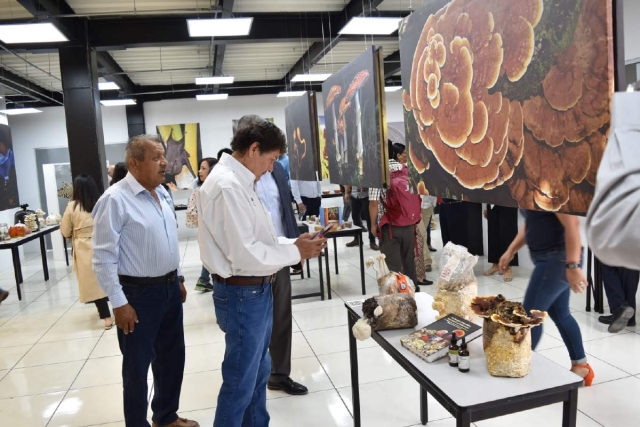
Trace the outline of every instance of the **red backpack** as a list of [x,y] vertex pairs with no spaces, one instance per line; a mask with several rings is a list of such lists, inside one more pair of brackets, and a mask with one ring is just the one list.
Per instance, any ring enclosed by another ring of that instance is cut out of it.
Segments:
[[417,194],[412,194],[409,189],[408,169],[406,165],[403,165],[402,169],[397,171],[392,171],[390,175],[391,181],[390,185],[386,193],[386,201],[382,200],[385,209],[385,213],[380,220],[379,229],[380,231],[384,225],[405,226],[414,225],[420,222],[421,218],[421,197]]

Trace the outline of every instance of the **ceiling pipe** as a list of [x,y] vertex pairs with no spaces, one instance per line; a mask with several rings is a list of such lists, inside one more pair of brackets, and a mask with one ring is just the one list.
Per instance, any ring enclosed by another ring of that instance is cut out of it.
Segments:
[[179,9],[155,10],[133,11],[129,10],[125,11],[114,11],[97,13],[75,14],[49,15],[45,15],[45,17],[50,18],[108,18],[124,16],[129,16],[162,15],[166,16],[177,15],[192,15],[200,13],[213,14],[217,14],[222,13],[222,9],[213,7],[209,9],[203,8]]
[[12,55],[26,63],[30,66],[44,73],[52,78],[56,80],[61,81],[61,79],[53,75],[49,72],[37,66],[29,61],[25,58],[22,57],[8,48],[5,44],[0,42],[0,47],[8,53]]
[[63,103],[36,90],[30,87],[23,85],[12,80],[6,77],[0,73],[0,80],[5,81],[10,83],[9,87],[11,88],[11,84],[27,90],[32,93],[39,97],[42,100],[42,98],[52,101],[60,105],[63,105]]

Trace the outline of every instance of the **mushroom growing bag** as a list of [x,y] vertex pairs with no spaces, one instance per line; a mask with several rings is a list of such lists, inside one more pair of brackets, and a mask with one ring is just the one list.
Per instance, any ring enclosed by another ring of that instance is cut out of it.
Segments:
[[454,314],[471,322],[475,322],[477,318],[470,306],[471,302],[477,295],[477,282],[472,268],[478,263],[478,257],[470,254],[465,247],[448,242],[444,249],[440,261],[440,275],[438,279],[438,293],[434,296],[433,309],[439,311],[438,320],[450,314]]

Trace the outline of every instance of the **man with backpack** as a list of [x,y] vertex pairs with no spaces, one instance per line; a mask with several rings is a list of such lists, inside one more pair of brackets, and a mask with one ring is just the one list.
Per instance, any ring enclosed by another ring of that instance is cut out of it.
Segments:
[[419,223],[422,218],[421,213],[421,200],[419,195],[411,193],[409,187],[407,161],[407,153],[404,145],[389,141],[389,153],[390,184],[387,189],[369,189],[369,207],[372,224],[371,229],[372,233],[380,238],[380,250],[386,257],[386,263],[391,271],[401,272],[413,280],[418,291],[420,285],[425,285],[421,277],[419,282],[416,277],[415,250],[415,225]]

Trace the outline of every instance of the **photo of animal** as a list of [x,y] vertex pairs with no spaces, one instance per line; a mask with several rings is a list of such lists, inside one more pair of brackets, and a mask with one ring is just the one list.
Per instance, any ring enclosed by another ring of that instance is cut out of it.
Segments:
[[201,157],[201,145],[199,124],[195,123],[185,124],[165,125],[157,126],[157,131],[161,138],[165,149],[165,157],[168,163],[165,173],[167,184],[173,183],[178,189],[190,189],[194,181],[197,177],[198,166],[198,162]]

